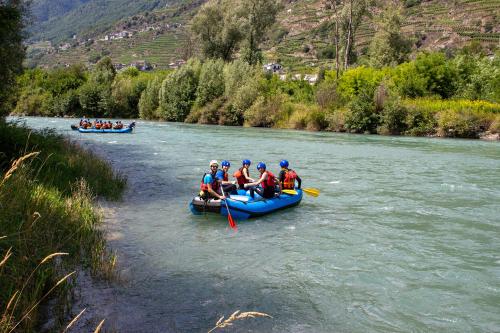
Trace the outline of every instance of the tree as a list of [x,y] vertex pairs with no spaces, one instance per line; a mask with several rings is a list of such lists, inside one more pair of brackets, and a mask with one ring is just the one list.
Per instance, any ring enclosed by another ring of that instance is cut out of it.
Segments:
[[380,19],[376,20],[377,28],[374,38],[373,38],[369,48],[370,62],[373,67],[393,66],[399,64],[407,60],[411,49],[411,42],[403,36],[401,32],[402,18],[402,7],[400,2],[394,2],[391,6],[387,6],[385,10],[381,13]]
[[220,60],[209,60],[203,64],[201,69],[199,83],[197,89],[197,97],[196,102],[198,106],[203,106],[218,97],[222,96],[224,93],[224,78],[223,73],[224,65],[223,61],[219,59]]
[[342,45],[342,51],[344,66],[343,65],[345,71],[355,59],[356,55],[354,49],[356,32],[360,25],[364,16],[366,15],[370,0],[351,0],[344,2],[340,22],[340,29],[339,38],[340,36],[339,44]]
[[229,0],[211,0],[202,6],[191,22],[191,30],[194,36],[200,41],[203,55],[207,58],[220,58],[226,61],[231,60],[239,44],[243,37],[241,14],[236,13],[240,8],[234,5],[233,1]]
[[225,61],[230,61],[237,50],[242,47],[242,58],[250,64],[255,64],[261,62],[262,57],[259,45],[267,30],[275,21],[276,16],[280,6],[276,0],[210,0],[201,8],[193,19],[191,30],[194,36],[200,40],[204,57],[209,58],[219,58]]
[[239,3],[242,8],[239,12],[242,13],[247,13],[245,18],[246,22],[245,28],[246,32],[245,34],[246,38],[243,50],[243,59],[247,62],[252,65],[262,62],[262,56],[259,45],[267,29],[274,24],[279,8],[279,4],[273,0],[246,0]]
[[141,119],[157,119],[158,115],[157,111],[159,104],[159,93],[161,86],[162,82],[159,77],[155,77],[153,80],[148,82],[146,89],[142,92],[140,100],[138,105],[139,111],[139,115]]
[[14,90],[16,77],[22,72],[22,64],[25,54],[25,49],[22,43],[23,39],[23,15],[26,9],[23,1],[19,0],[2,0],[0,3],[0,58],[2,62],[0,66],[0,116],[6,115],[10,111],[12,98]]

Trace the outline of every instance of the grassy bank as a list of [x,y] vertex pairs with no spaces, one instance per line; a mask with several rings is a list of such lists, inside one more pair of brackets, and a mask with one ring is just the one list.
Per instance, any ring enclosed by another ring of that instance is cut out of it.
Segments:
[[109,199],[118,199],[125,188],[125,179],[119,175],[115,175],[109,165],[92,154],[50,131],[32,132],[27,128],[7,124],[0,119],[0,332],[21,331],[30,331],[38,324],[39,302],[50,298],[56,299],[57,313],[63,314],[68,306],[69,291],[73,282],[71,273],[80,267],[88,269],[96,275],[109,274],[115,260],[106,249],[104,237],[98,226],[102,221],[101,213],[94,207],[94,199],[99,196]]

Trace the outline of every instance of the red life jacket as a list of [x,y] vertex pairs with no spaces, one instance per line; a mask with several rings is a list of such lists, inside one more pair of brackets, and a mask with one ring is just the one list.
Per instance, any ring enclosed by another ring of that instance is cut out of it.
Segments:
[[275,178],[274,174],[269,171],[266,171],[268,175],[266,180],[260,184],[265,191],[267,189],[265,188],[270,188],[274,189],[275,183]]
[[[237,183],[240,185],[242,185],[250,182],[249,181],[248,178],[247,180],[243,173],[243,167],[242,167],[236,171],[233,176],[237,179]],[[249,172],[247,169],[247,173],[248,177],[250,177]]]
[[228,181],[228,173],[222,170],[224,175],[223,177],[223,181]]
[[212,183],[210,184],[212,188],[216,193],[217,191],[217,181],[214,175],[210,172],[209,173],[205,173],[202,178],[200,188],[201,191],[208,191],[208,184],[205,184],[204,181],[205,176],[210,174],[212,177]]
[[297,178],[297,175],[295,171],[291,169],[287,169],[285,172],[285,176],[283,182],[283,189],[294,189],[295,187],[295,182]]

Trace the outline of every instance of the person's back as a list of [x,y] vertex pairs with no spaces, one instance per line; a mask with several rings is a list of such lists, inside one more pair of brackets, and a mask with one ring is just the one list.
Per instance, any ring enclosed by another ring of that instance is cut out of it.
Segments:
[[300,189],[301,187],[301,179],[294,170],[289,168],[289,163],[287,160],[283,160],[280,162],[281,170],[279,176],[279,181],[282,189],[288,189],[292,190],[295,189],[295,182],[297,181],[298,185],[297,188]]

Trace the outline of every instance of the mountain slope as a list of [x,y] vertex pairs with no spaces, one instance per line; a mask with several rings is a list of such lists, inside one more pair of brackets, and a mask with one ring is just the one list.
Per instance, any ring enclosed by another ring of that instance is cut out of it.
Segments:
[[181,2],[183,0],[156,0],[152,1],[144,0],[79,0],[75,1],[67,0],[37,0],[33,5],[33,14],[35,21],[32,30],[31,40],[48,40],[52,42],[60,42],[71,37],[75,34],[91,35],[96,33],[105,31],[111,27],[117,20],[144,12],[153,10]]
[[[62,31],[67,27],[77,30],[81,25],[68,23],[77,20],[78,16],[84,17],[85,34],[76,31],[78,38],[72,41],[70,46],[45,43],[40,43],[38,51],[29,53],[32,64],[50,67],[76,63],[94,62],[98,57],[110,56],[115,63],[129,63],[136,60],[146,60],[161,68],[167,67],[169,63],[186,55],[188,27],[191,18],[206,0],[171,0],[167,2],[172,5],[144,13],[144,8],[159,7],[168,0],[144,3],[144,0],[133,2],[129,0],[115,0],[105,1],[91,0],[68,12],[58,23],[53,19],[47,22]],[[412,3],[404,11],[405,20],[402,29],[403,34],[414,42],[413,51],[448,49],[459,48],[472,41],[477,41],[484,47],[492,50],[500,45],[500,1],[496,0],[405,0]],[[322,0],[287,0],[274,25],[262,46],[266,61],[279,61],[289,70],[303,72],[316,71],[318,66],[332,66],[333,60],[323,51],[332,41],[331,32],[327,21],[328,17]],[[372,12],[364,18],[355,36],[355,48],[359,59],[364,57],[375,31],[376,26],[372,18],[380,8],[371,8]],[[131,30],[132,35],[127,38],[104,41],[105,36],[118,33]],[[134,14],[111,23],[111,17],[129,11],[134,13],[142,9],[143,14]],[[118,12],[107,13],[105,9],[97,10],[98,5],[106,6]],[[90,11],[88,17],[81,13],[86,11]],[[191,43],[191,48],[195,50],[197,45]]]

